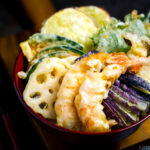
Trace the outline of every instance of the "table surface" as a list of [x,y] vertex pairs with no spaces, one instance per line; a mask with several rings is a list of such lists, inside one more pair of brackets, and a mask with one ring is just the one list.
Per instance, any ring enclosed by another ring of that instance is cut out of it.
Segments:
[[[15,60],[20,51],[19,44],[22,41],[26,40],[28,37],[28,36],[32,34],[30,31],[24,31],[24,32],[6,37],[0,38],[0,58],[2,61],[11,79],[13,78],[13,70],[15,62]],[[149,128],[150,122],[150,118],[149,118],[141,125],[137,131],[125,139],[116,144],[119,149],[123,149],[144,141],[150,139],[150,126]],[[46,149],[51,150],[56,149],[53,143],[55,139],[54,140],[53,137],[49,137],[47,135],[48,134],[41,130],[36,121],[31,119],[31,123],[35,128],[37,132],[40,136],[41,140],[44,144]],[[61,146],[61,149],[65,149],[65,145],[64,144],[60,144],[60,146],[56,145],[58,150]],[[53,139],[51,143],[50,140],[49,138]],[[29,118],[31,117],[29,116],[28,116]]]

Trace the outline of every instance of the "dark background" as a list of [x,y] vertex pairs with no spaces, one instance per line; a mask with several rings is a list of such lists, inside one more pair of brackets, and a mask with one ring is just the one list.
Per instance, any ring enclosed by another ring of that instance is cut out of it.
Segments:
[[124,15],[130,12],[132,11],[130,10],[136,9],[140,12],[147,13],[149,10],[150,1],[148,0],[79,0],[54,0],[53,2],[55,5],[57,9],[61,9],[65,7],[75,6],[79,6],[94,5],[102,7],[106,9],[110,14],[112,16],[116,17],[120,19],[123,19]]
[[[150,0],[52,0],[52,2],[56,10],[56,11],[67,7],[74,6],[75,6],[96,5],[105,8],[110,14],[110,15],[122,20],[124,17],[124,15],[131,12],[131,10],[136,9],[141,13],[146,13],[149,11],[150,1]],[[15,32],[19,32],[22,30],[27,29],[31,29],[32,27],[32,22],[28,14],[26,14],[25,10],[21,2],[21,0],[1,0],[0,3],[0,37],[15,33]],[[29,3],[33,0],[25,0],[28,1]],[[39,10],[34,10],[37,11]]]
[[[12,82],[7,73],[4,66],[2,61],[0,59],[0,105],[3,111],[0,110],[0,150],[2,145],[4,150],[12,150],[13,148],[9,137],[7,131],[7,129],[4,123],[2,114],[7,112],[9,116],[15,132],[17,139],[18,139],[21,150],[39,149],[44,150],[43,144],[41,143],[39,138],[37,134],[31,124],[29,119],[22,106],[18,100],[15,93]],[[125,14],[130,13],[132,9],[137,9],[141,13],[147,13],[149,10],[150,0],[53,0],[52,3],[55,7],[56,11],[67,7],[74,6],[96,5],[105,8],[110,14],[110,15],[122,20],[123,20]],[[22,6],[21,0],[0,0],[0,37],[9,36],[7,35],[15,34],[19,33],[25,30],[31,30],[34,28],[34,24],[30,17],[26,12],[23,5]],[[150,150],[150,140],[130,148],[131,149],[136,149],[143,150],[142,146],[147,146]],[[33,0],[27,0],[29,4]],[[39,10],[34,10],[37,11],[37,16]]]

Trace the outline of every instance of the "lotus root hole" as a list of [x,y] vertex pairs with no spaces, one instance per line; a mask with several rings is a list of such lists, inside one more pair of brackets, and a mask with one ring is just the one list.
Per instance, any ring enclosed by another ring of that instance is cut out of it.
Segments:
[[41,93],[39,92],[35,92],[30,94],[30,98],[40,98],[41,97]]
[[43,102],[39,104],[39,107],[42,109],[47,109],[48,108],[48,104],[45,102]]
[[110,84],[107,84],[105,86],[107,90],[110,86]]
[[49,89],[49,93],[52,94],[53,92],[53,90],[51,89]]
[[52,77],[55,77],[57,75],[57,71],[56,68],[53,68],[52,72],[50,73]]
[[45,74],[42,74],[38,75],[36,79],[39,84],[41,84],[45,82],[47,78]]
[[61,84],[64,77],[65,76],[61,76],[59,80],[59,84]]
[[117,69],[117,66],[114,66],[113,68],[114,70]]

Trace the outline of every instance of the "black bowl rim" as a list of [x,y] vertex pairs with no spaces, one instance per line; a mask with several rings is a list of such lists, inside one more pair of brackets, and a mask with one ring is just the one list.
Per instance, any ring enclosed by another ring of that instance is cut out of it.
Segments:
[[21,93],[20,92],[19,88],[17,86],[17,64],[20,57],[22,56],[24,57],[22,52],[20,52],[17,57],[14,68],[13,75],[13,82],[16,93],[20,101],[24,107],[31,115],[44,124],[49,127],[62,132],[71,134],[88,135],[93,135],[91,136],[98,135],[107,135],[112,134],[119,133],[126,130],[130,129],[136,126],[141,124],[144,121],[150,117],[150,113],[145,116],[145,117],[138,121],[134,123],[129,126],[113,130],[106,132],[86,132],[76,131],[69,129],[64,128],[53,123],[43,118],[43,117],[36,113],[29,107],[27,105],[23,99],[23,97]]

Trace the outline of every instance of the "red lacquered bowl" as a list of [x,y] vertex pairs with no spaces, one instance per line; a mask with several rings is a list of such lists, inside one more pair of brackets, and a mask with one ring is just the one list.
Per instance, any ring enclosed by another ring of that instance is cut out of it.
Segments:
[[28,107],[23,99],[23,95],[22,94],[24,89],[24,85],[23,80],[19,79],[17,75],[18,72],[24,70],[26,65],[26,61],[22,53],[20,53],[17,58],[14,69],[14,86],[17,94],[20,101],[24,107],[32,117],[34,119],[38,121],[39,126],[41,126],[43,130],[45,130],[50,134],[55,134],[57,137],[62,139],[68,142],[77,143],[86,143],[91,142],[89,143],[96,142],[116,142],[128,136],[137,130],[141,123],[150,117],[150,113],[142,119],[139,121],[127,127],[118,129],[108,132],[99,133],[85,132],[80,132],[67,129],[61,127],[45,119],[36,113],[30,108]]

